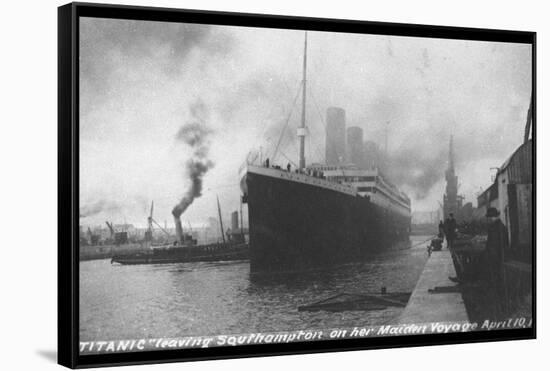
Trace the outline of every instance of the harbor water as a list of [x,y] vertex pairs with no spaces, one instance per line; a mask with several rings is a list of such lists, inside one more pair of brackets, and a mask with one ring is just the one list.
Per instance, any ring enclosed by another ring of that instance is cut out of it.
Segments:
[[251,276],[248,261],[215,263],[188,263],[157,265],[139,265],[133,266],[111,265],[110,260],[84,261],[80,263],[80,341],[88,341],[204,335],[235,334],[258,332],[378,325],[394,322],[403,309],[394,307],[376,311],[312,312],[299,312],[297,308],[344,292],[362,294],[379,293],[382,287],[386,287],[387,292],[412,292],[427,260],[426,243],[427,236],[412,236],[409,248],[387,251],[374,256],[366,262],[341,265],[327,270],[291,275],[287,274],[264,277]]

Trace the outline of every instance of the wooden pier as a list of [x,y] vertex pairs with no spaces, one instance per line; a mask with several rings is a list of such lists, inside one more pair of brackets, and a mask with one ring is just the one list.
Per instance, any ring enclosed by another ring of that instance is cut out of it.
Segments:
[[456,272],[453,263],[451,253],[447,248],[441,251],[434,251],[428,259],[417,284],[402,314],[399,319],[399,324],[414,324],[440,322],[468,322],[468,317],[462,295],[459,288],[456,283],[452,282],[448,277],[456,277]]

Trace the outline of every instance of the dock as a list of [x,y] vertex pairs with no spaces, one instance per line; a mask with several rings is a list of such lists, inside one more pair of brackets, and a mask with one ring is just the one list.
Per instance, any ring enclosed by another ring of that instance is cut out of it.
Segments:
[[432,252],[426,263],[423,271],[399,320],[399,324],[412,324],[443,322],[467,322],[469,320],[462,295],[457,284],[451,281],[448,277],[456,277],[456,273],[450,251],[447,249],[443,249],[445,250]]

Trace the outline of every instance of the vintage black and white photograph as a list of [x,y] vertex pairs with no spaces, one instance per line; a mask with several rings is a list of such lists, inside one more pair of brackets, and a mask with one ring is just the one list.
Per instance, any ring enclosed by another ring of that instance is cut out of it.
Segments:
[[524,329],[533,327],[533,44],[525,43],[438,38],[91,17],[79,17],[78,51],[79,139],[78,352],[83,355],[310,342],[333,340]]

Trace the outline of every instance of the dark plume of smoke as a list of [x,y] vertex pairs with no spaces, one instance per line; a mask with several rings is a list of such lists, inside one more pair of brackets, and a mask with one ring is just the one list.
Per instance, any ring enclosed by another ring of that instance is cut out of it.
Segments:
[[200,197],[202,193],[203,177],[214,164],[208,157],[209,147],[209,137],[212,132],[206,127],[207,109],[202,101],[198,101],[190,106],[190,118],[188,122],[180,128],[175,138],[193,149],[191,157],[186,161],[185,168],[185,176],[190,180],[190,185],[179,203],[173,208],[172,213],[174,217],[179,218],[187,208],[191,205],[195,198]]
[[80,207],[80,217],[88,217],[93,216],[102,212],[118,212],[121,208],[119,204],[115,202],[102,199],[97,201],[90,203]]

